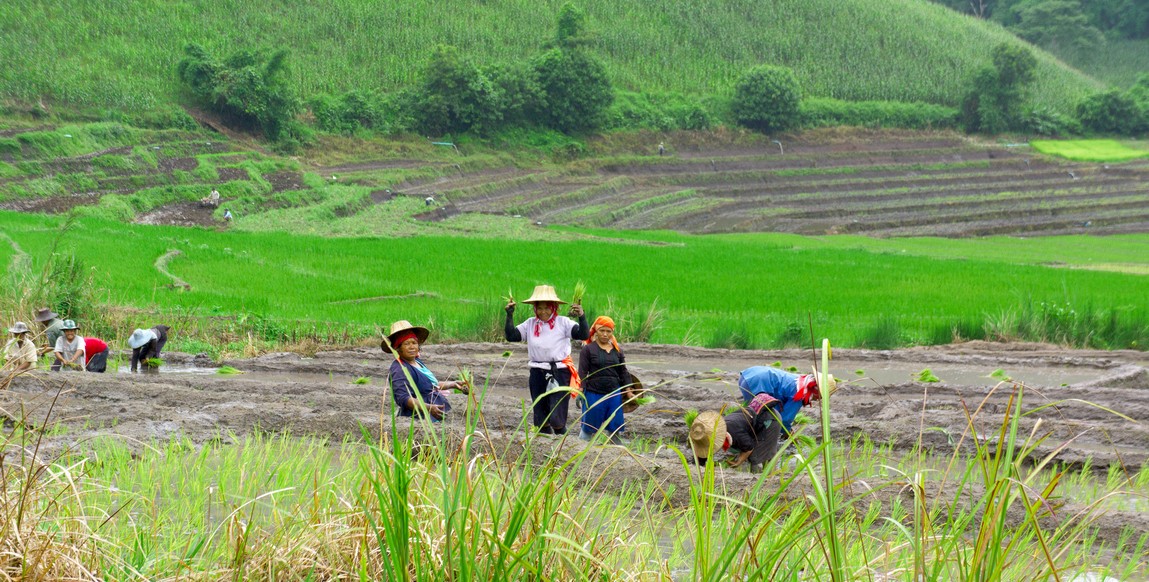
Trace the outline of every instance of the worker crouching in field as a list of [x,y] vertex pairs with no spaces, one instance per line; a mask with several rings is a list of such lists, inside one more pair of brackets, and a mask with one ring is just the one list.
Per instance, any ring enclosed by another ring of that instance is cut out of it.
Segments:
[[625,364],[625,358],[614,335],[615,323],[609,316],[599,316],[590,328],[589,339],[580,351],[578,372],[582,382],[583,399],[580,438],[590,441],[596,433],[605,429],[612,443],[621,444],[621,436],[624,426],[624,391],[632,381]]
[[85,370],[89,372],[102,373],[106,372],[108,352],[108,344],[99,338],[91,337],[84,337],[85,349]]
[[470,388],[465,382],[459,381],[440,382],[419,358],[421,345],[429,337],[429,330],[423,327],[413,325],[407,321],[401,320],[391,324],[391,332],[381,346],[385,353],[393,353],[397,359],[391,364],[389,371],[389,381],[394,401],[399,410],[399,415],[410,417],[417,412],[420,416],[429,415],[436,422],[441,421],[451,408],[446,396],[446,390],[455,389],[467,395]]
[[78,326],[73,320],[65,320],[61,328],[63,335],[57,339],[54,350],[56,362],[52,369],[67,370],[84,370],[86,347],[84,339],[77,334]]
[[168,333],[171,328],[165,325],[157,325],[147,330],[136,328],[128,339],[129,347],[133,350],[130,365],[131,372],[136,372],[142,363],[145,369],[149,367],[148,360],[159,360],[162,356],[162,350],[168,339]]
[[5,344],[4,353],[5,361],[2,370],[5,376],[24,372],[33,368],[38,360],[38,352],[35,345],[26,337],[30,330],[24,322],[18,321],[8,330],[14,337]]
[[570,313],[579,319],[577,323],[566,317],[557,315],[558,305],[567,303],[559,299],[552,286],[539,285],[524,303],[533,305],[534,315],[515,327],[513,317],[516,303],[512,300],[506,305],[505,340],[514,342],[527,341],[529,364],[529,388],[533,404],[533,424],[541,434],[561,435],[566,433],[569,403],[566,392],[556,390],[561,387],[570,387],[577,391],[579,387],[578,373],[571,358],[571,339],[587,340],[589,328],[581,305],[572,306]]
[[[793,422],[801,408],[821,399],[822,395],[816,374],[797,374],[766,366],[754,366],[741,371],[738,384],[743,400],[748,409],[756,405],[758,412],[752,414],[754,422],[763,423],[769,418],[773,418],[773,422],[780,424],[776,439],[786,439],[790,437]],[[826,373],[829,391],[833,391],[836,385],[833,375]],[[758,395],[765,395],[769,397],[769,401],[755,400]],[[760,413],[770,410],[774,412],[766,417]],[[772,452],[767,458],[773,456]]]

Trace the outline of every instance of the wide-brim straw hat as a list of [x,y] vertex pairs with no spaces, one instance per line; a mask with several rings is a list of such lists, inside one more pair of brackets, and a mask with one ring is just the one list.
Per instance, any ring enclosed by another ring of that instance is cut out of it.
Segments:
[[75,330],[80,329],[74,320],[68,319],[62,322],[61,331]]
[[624,413],[631,413],[638,409],[639,405],[634,401],[643,397],[645,393],[645,388],[640,380],[631,372],[630,377],[631,383],[626,389],[631,396],[630,401],[624,401],[623,408]]
[[21,321],[17,321],[8,331],[13,334],[27,333],[30,331],[28,327],[25,323]]
[[390,331],[387,337],[387,341],[385,345],[381,346],[384,351],[389,351],[388,346],[393,350],[398,351],[399,346],[394,344],[396,337],[405,332],[409,331],[414,333],[418,342],[421,344],[425,342],[429,336],[429,331],[427,328],[413,325],[408,320],[400,320],[391,324]]
[[152,339],[145,329],[136,328],[132,333],[128,340],[129,347],[134,350],[140,348],[146,344]]
[[531,297],[522,302],[529,304],[544,302],[552,302],[562,304],[568,303],[560,299],[557,294],[553,286],[547,285],[539,285],[534,288]]
[[689,438],[694,455],[696,459],[708,459],[712,457],[715,449],[715,443],[719,443],[718,446],[725,442],[727,431],[725,421],[719,413],[714,411],[707,411],[699,414],[690,427]]
[[45,307],[39,310],[35,318],[36,322],[46,322],[58,317],[58,314]]

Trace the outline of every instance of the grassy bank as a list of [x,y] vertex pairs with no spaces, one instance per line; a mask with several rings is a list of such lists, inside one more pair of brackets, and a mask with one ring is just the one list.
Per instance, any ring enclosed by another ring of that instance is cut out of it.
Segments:
[[[596,239],[587,231],[580,240],[536,241],[427,236],[395,239],[332,239],[276,233],[223,232],[172,227],[131,226],[85,217],[62,231],[63,218],[3,213],[3,230],[11,242],[0,247],[0,263],[26,266],[9,270],[10,278],[25,273],[23,286],[40,284],[51,251],[78,256],[95,292],[84,302],[131,307],[117,312],[77,305],[79,313],[91,313],[98,333],[121,338],[145,320],[166,319],[194,337],[197,329],[212,342],[297,340],[304,337],[350,341],[377,336],[392,320],[405,319],[432,326],[436,340],[499,340],[507,289],[521,301],[537,283],[552,283],[566,296],[579,279],[588,283],[586,305],[591,314],[608,314],[620,321],[620,335],[627,340],[741,348],[807,345],[812,324],[815,334],[832,331],[844,346],[888,347],[949,342],[957,338],[1026,339],[1111,348],[1143,347],[1149,339],[1149,279],[1136,273],[1145,268],[1144,236],[966,240],[918,239],[871,240],[858,237],[801,237],[790,235],[689,236],[672,233],[612,233],[616,238]],[[1057,268],[1049,265],[1096,267],[1100,262],[1114,271]],[[33,306],[14,301],[10,317]],[[169,274],[189,284],[190,290],[174,283]],[[169,255],[162,274],[155,262]]]

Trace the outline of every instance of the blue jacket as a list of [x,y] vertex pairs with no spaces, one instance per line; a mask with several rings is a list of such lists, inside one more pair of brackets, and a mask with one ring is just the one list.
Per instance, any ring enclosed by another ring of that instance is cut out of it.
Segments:
[[[444,394],[436,389],[437,385],[432,383],[431,379],[417,369],[414,365],[397,359],[391,364],[389,372],[389,380],[394,400],[399,409],[399,416],[413,416],[413,411],[406,408],[405,404],[409,398],[414,397],[407,375],[414,381],[416,389],[424,402],[428,404],[442,406],[445,413],[450,410],[450,406]],[[417,363],[422,365],[421,361],[417,359]],[[406,366],[406,375],[403,371]]]
[[779,412],[785,434],[789,434],[794,419],[804,404],[800,401],[795,401],[794,397],[798,390],[797,382],[800,374],[787,372],[773,367],[763,366],[753,366],[742,371],[739,378],[739,388],[745,404],[750,402],[756,394],[765,393],[780,401],[780,408]]

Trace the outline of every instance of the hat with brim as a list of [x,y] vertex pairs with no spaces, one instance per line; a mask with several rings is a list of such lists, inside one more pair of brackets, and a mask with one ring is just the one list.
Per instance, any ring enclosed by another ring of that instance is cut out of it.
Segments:
[[820,375],[815,367],[812,367],[812,373],[818,387],[819,397],[834,393],[837,389],[837,381],[832,374],[825,372],[826,382],[826,386],[821,386]]
[[725,421],[719,413],[712,411],[706,411],[698,415],[690,427],[689,438],[694,455],[697,460],[703,460],[711,458],[715,448],[714,443],[725,443],[727,432]]
[[380,347],[386,352],[393,350],[398,351],[399,346],[402,342],[396,343],[396,340],[401,338],[405,341],[407,334],[413,334],[417,341],[421,344],[425,342],[429,336],[429,331],[427,328],[413,325],[408,320],[400,320],[393,323],[390,328],[390,332],[387,337],[387,341]]
[[630,374],[631,383],[624,389],[629,394],[629,398],[624,397],[624,403],[622,407],[624,414],[633,412],[638,409],[639,405],[636,401],[644,396],[645,389],[642,383],[634,374]]
[[136,328],[128,339],[129,347],[134,350],[142,347],[154,338],[149,334],[147,330]]
[[73,331],[79,329],[79,327],[74,320],[67,319],[69,320],[64,320],[60,329],[63,331]]
[[560,300],[553,286],[547,285],[540,285],[535,287],[531,297],[523,301],[523,303],[532,304],[546,302],[551,302],[561,304],[565,304],[568,302]]
[[27,333],[30,331],[28,327],[25,323],[21,321],[16,321],[13,327],[9,328],[9,332],[13,334],[18,334]]
[[37,312],[35,319],[38,322],[46,322],[58,317],[58,314],[52,311],[48,308],[43,308]]

